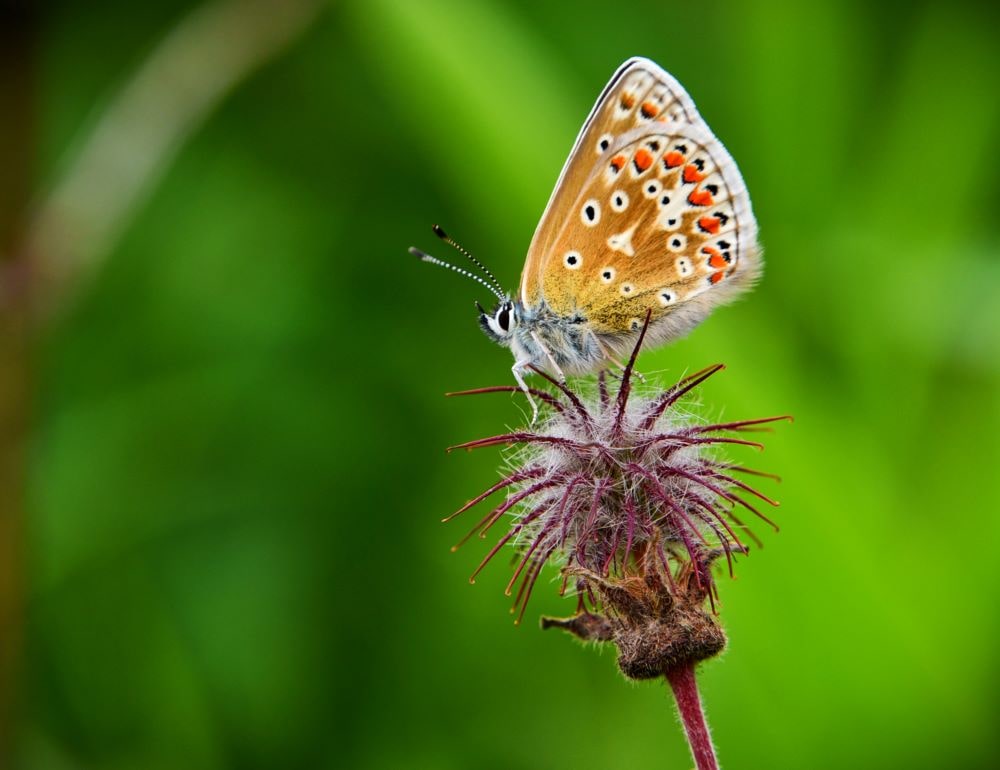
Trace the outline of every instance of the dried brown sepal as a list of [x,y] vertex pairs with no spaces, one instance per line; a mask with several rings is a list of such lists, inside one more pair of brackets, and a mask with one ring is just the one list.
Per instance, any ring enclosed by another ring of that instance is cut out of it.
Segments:
[[608,642],[613,641],[615,628],[612,622],[602,615],[588,612],[582,612],[574,616],[567,618],[541,617],[541,629],[557,628],[569,632],[583,641],[602,642]]
[[715,616],[704,608],[707,593],[702,582],[695,579],[693,571],[687,570],[672,580],[664,580],[658,571],[646,569],[643,576],[608,578],[579,568],[569,570],[600,597],[604,615],[586,612],[564,619],[543,618],[542,628],[561,628],[586,641],[614,643],[618,649],[618,665],[627,678],[640,680],[657,678],[676,668],[694,664],[719,654],[725,647],[726,637]]

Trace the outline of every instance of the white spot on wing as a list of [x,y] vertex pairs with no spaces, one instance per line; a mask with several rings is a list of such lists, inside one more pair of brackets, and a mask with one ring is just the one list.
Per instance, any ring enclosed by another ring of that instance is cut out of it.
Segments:
[[682,224],[682,213],[685,209],[685,195],[679,191],[669,190],[665,188],[657,201],[660,211],[657,222],[661,229],[671,231],[678,229]]
[[619,251],[630,257],[634,256],[634,251],[632,243],[632,236],[638,224],[634,224],[631,228],[623,232],[610,236],[607,242],[609,247],[615,251]]
[[677,299],[677,295],[676,292],[670,289],[662,289],[658,294],[658,299],[660,303],[664,307],[674,303]]
[[590,199],[583,204],[580,214],[581,220],[585,226],[592,227],[596,225],[600,220],[601,216],[601,210],[600,203],[595,199]]
[[623,212],[628,208],[630,200],[628,194],[620,189],[613,192],[610,197],[610,204],[612,209],[616,212]]

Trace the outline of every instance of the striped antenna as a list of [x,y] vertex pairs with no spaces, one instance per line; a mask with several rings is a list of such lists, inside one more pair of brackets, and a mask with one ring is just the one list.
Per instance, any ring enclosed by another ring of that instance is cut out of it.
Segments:
[[432,229],[437,236],[443,241],[457,250],[466,257],[485,274],[490,280],[495,288],[502,294],[504,290],[501,284],[487,267],[467,250],[450,237],[445,232],[440,226],[435,224]]
[[428,254],[414,247],[409,247],[409,253],[419,258],[423,261],[452,270],[481,284],[497,297],[501,303],[507,302],[507,297],[496,287],[481,277],[472,273],[465,269],[439,259]]

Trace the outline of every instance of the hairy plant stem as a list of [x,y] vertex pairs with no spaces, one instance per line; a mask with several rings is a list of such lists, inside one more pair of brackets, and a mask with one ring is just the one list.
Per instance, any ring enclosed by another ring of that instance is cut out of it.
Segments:
[[693,662],[668,670],[665,675],[673,692],[679,713],[684,726],[685,732],[697,770],[718,770],[718,764],[700,700],[696,682]]

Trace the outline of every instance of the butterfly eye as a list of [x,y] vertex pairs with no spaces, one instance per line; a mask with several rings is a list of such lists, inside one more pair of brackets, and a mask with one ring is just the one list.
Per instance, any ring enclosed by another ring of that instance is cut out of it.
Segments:
[[505,332],[509,331],[510,319],[510,313],[508,308],[506,307],[501,309],[496,318],[498,326]]
[[595,199],[591,199],[583,204],[581,211],[581,219],[586,226],[595,226],[600,220],[601,211],[599,202]]
[[582,264],[582,258],[579,252],[573,251],[565,253],[564,260],[564,264],[568,269],[575,270],[580,268]]

